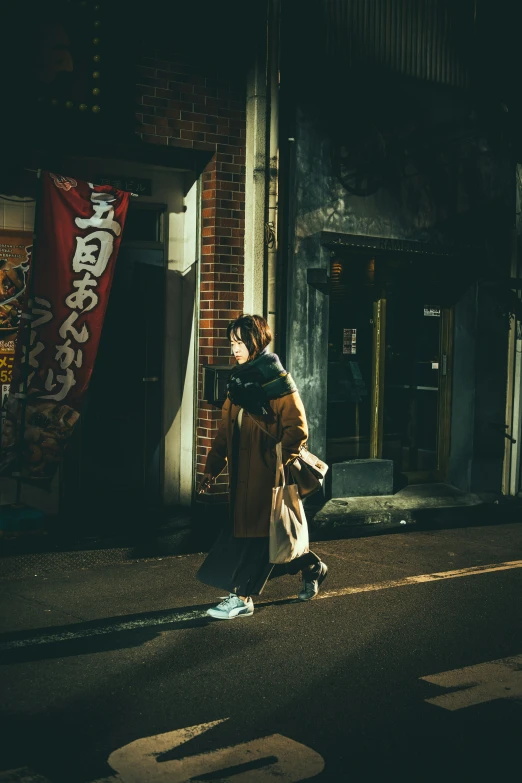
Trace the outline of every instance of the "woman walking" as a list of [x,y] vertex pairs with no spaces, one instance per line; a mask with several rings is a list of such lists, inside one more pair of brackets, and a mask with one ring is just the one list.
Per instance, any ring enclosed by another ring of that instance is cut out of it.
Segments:
[[217,620],[251,616],[254,610],[252,595],[260,595],[268,579],[281,574],[302,572],[303,585],[298,597],[302,602],[314,598],[327,574],[328,568],[312,551],[282,566],[274,566],[269,562],[268,547],[269,525],[276,464],[276,442],[281,441],[284,465],[289,465],[297,456],[308,435],[305,411],[295,384],[276,355],[267,351],[272,337],[267,321],[259,315],[243,315],[228,325],[227,333],[237,364],[229,378],[227,398],[222,409],[222,421],[207,458],[204,472],[198,491],[204,493],[228,463],[230,491],[230,519],[198,572],[198,579],[206,584],[228,592],[230,596],[207,612]]

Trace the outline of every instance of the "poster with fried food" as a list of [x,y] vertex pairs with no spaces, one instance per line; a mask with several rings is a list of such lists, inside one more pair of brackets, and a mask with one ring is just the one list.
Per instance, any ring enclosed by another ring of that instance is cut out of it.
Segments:
[[23,300],[25,295],[27,278],[31,259],[33,235],[29,232],[9,230],[0,230],[0,380],[2,391],[2,405],[8,393],[12,375],[13,362],[16,344],[16,337],[22,311]]

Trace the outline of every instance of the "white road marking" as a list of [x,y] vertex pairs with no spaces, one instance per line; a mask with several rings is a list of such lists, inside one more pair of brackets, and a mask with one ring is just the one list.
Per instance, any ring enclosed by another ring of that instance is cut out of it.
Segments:
[[68,641],[96,636],[104,635],[116,632],[133,630],[181,622],[188,622],[196,619],[200,619],[206,616],[206,610],[198,610],[181,613],[173,612],[162,617],[151,617],[109,625],[61,632],[0,643],[0,652],[24,647]]
[[[104,635],[112,633],[160,626],[174,623],[178,624],[185,623],[200,619],[207,619],[206,609],[183,612],[173,612],[161,617],[147,617],[140,619],[113,624],[75,630],[66,631],[13,640],[0,643],[0,652],[39,645],[56,643]],[[333,598],[362,593],[419,584],[515,569],[522,568],[522,559],[494,564],[481,565],[460,569],[413,576],[333,590],[321,591],[314,600]],[[256,607],[273,605],[274,601],[256,601]],[[290,596],[279,600],[292,600],[296,596]]]
[[137,740],[113,752],[107,761],[118,776],[114,779],[127,783],[185,783],[210,773],[223,772],[223,777],[219,777],[220,783],[293,783],[314,777],[323,771],[325,764],[324,759],[316,752],[304,745],[279,734],[275,734],[248,742],[174,760],[158,761],[158,757],[222,723],[228,719],[223,719]]
[[471,666],[419,678],[440,687],[459,689],[449,693],[428,699],[424,701],[447,710],[452,711],[500,699],[509,699],[518,700],[522,699],[522,654]]

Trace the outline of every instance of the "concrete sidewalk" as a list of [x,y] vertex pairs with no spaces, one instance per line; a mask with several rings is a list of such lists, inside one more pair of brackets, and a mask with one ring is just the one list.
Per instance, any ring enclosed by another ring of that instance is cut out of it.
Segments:
[[[503,524],[522,521],[522,499],[501,497],[490,494],[466,494],[449,485],[442,484],[410,485],[394,495],[332,499],[321,505],[305,504],[312,541],[362,537],[390,533],[406,533],[410,531]],[[34,574],[50,574],[62,570],[78,569],[195,553],[207,552],[213,544],[226,515],[226,507],[198,504],[193,513],[186,509],[175,510],[159,521],[150,520],[150,529],[145,535],[124,537],[60,538],[59,534],[27,537],[11,541],[0,540],[0,578],[17,578]]]
[[[206,554],[194,553],[186,555],[146,558],[132,561],[92,564],[81,569],[62,567],[49,574],[33,572],[3,585],[0,595],[0,613],[2,634],[54,627],[57,632],[63,626],[102,622],[109,627],[118,622],[151,613],[167,614],[173,610],[186,612],[212,603],[220,591],[198,582],[196,574]],[[522,526],[510,524],[501,531],[492,525],[462,529],[431,531],[410,530],[407,534],[348,540],[339,539],[316,542],[313,548],[329,566],[329,573],[323,589],[329,591],[423,574],[514,560],[519,553],[522,542]],[[282,576],[269,581],[263,594],[256,602],[283,600],[296,596],[301,586],[300,574]]]
[[440,519],[444,516],[454,517],[456,513],[465,510],[471,519],[471,509],[477,509],[485,505],[485,500],[475,493],[464,493],[451,485],[442,483],[409,485],[392,495],[360,497],[337,498],[327,501],[314,515],[313,523],[316,530],[331,527],[335,529],[349,526],[374,525],[388,526],[405,525],[414,525],[430,519]]

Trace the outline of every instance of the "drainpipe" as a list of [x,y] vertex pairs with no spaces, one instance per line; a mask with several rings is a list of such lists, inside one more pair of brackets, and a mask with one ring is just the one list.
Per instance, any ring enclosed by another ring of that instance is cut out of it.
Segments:
[[[269,149],[268,188],[268,201],[266,231],[267,273],[266,298],[266,316],[278,351],[279,343],[277,311],[277,260],[278,212],[279,152],[279,58],[280,36],[280,0],[269,0],[268,15],[268,81],[270,108]],[[269,349],[274,350],[273,343]]]
[[516,496],[521,494],[521,458],[522,416],[522,321],[516,322],[515,357],[514,386],[513,409],[513,420],[511,432],[515,442],[512,446],[510,480],[510,495]]
[[[510,325],[508,345],[508,367],[506,413],[507,432],[510,437],[506,441],[506,447],[503,474],[503,494],[514,496],[520,493],[521,482],[522,394],[522,322],[515,318]],[[516,169],[516,226],[513,231],[510,275],[514,278],[519,277],[521,267],[518,251],[518,245],[522,226],[521,215],[522,168],[517,164]],[[521,298],[521,292],[517,290],[517,296]]]
[[267,0],[254,27],[256,31],[253,63],[247,76],[245,221],[244,312],[263,314],[267,319],[275,339],[277,331],[276,311],[277,293],[276,275],[277,269],[278,172],[279,166],[279,56],[280,0]]
[[[515,318],[509,325],[507,352],[507,372],[505,417],[506,429],[506,439],[504,443],[504,455],[502,477],[502,494],[511,495],[511,479],[513,468],[513,462],[514,448],[516,448],[515,439],[513,431],[514,415],[515,375],[515,354],[517,322]],[[517,237],[515,229],[512,230],[510,277],[516,277],[517,271]]]
[[[510,463],[509,488],[509,494],[515,496],[521,492],[522,417],[522,321],[517,321],[513,324],[514,332],[514,345],[513,400],[511,430],[511,435],[513,440]],[[522,166],[516,165],[516,223],[515,246],[513,250],[514,261],[513,266],[516,278],[522,276],[522,264],[519,258],[518,248],[522,226],[522,206],[521,202],[522,180]],[[518,297],[522,298],[522,292],[517,291]]]
[[253,52],[252,64],[247,74],[246,117],[246,153],[244,271],[244,311],[250,313],[263,313],[264,307],[265,247],[265,233],[267,194],[267,133],[268,117],[267,94],[267,23],[266,8],[253,23],[254,38],[252,42]]

